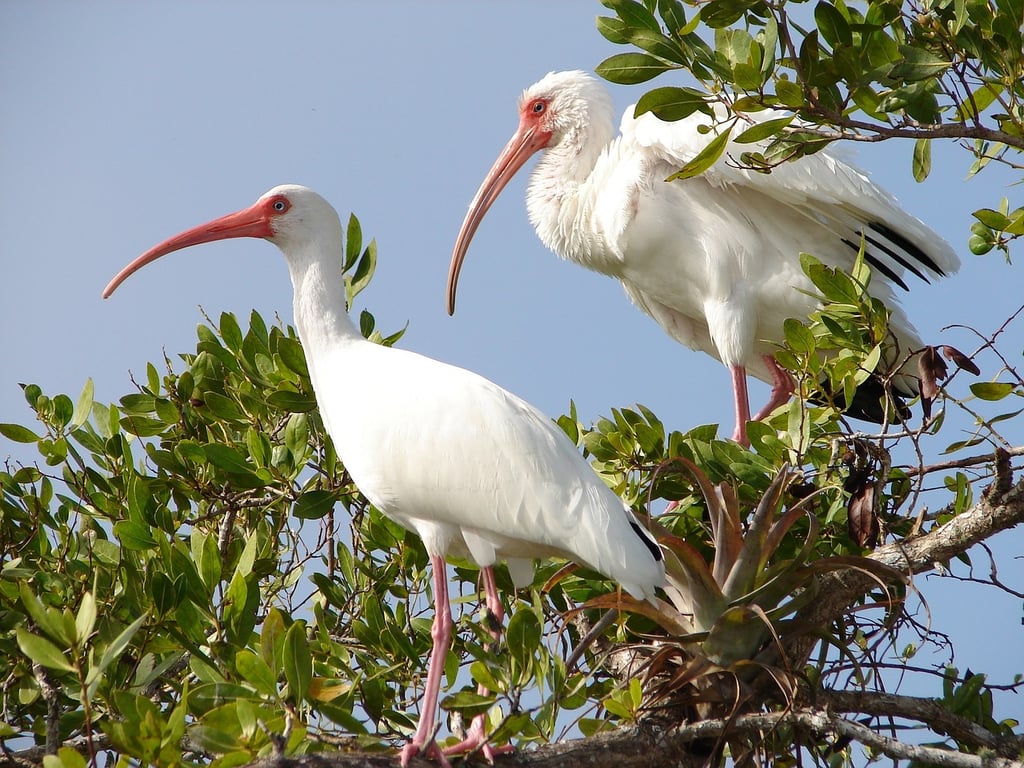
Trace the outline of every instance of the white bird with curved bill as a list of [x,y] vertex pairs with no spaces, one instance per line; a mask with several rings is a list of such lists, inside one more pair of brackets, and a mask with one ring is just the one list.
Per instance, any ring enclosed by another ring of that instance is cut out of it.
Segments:
[[[531,582],[534,558],[557,556],[583,563],[617,581],[634,598],[652,600],[665,579],[663,557],[655,540],[595,473],[559,427],[530,404],[472,372],[413,353],[372,343],[362,336],[347,314],[341,263],[343,229],[335,209],[318,194],[303,186],[283,185],[270,190],[249,207],[176,235],[139,256],[112,279],[102,294],[106,299],[131,273],[166,254],[201,243],[241,236],[268,239],[284,253],[294,290],[294,321],[307,356],[311,380],[322,418],[339,456],[361,492],[383,513],[421,537],[431,560],[436,611],[432,629],[433,643],[417,729],[400,754],[403,767],[421,750],[447,763],[433,739],[439,689],[453,628],[444,559],[449,552],[468,557],[481,567],[487,605],[500,623],[502,614],[492,567],[504,559],[518,587]],[[480,715],[461,744],[444,751],[452,755],[481,747],[492,757]]]
[[[874,271],[870,292],[892,309],[891,327],[898,349],[887,365],[924,346],[895,300],[894,287],[905,289],[907,272],[925,280],[956,272],[960,263],[955,251],[924,223],[903,211],[892,197],[861,172],[825,150],[761,173],[736,167],[735,158],[759,146],[730,144],[721,158],[703,174],[680,181],[665,181],[702,151],[716,135],[697,130],[712,121],[700,112],[677,122],[664,122],[648,112],[634,119],[632,106],[625,111],[618,136],[614,136],[612,100],[604,86],[583,71],[552,72],[523,92],[519,104],[519,126],[480,186],[458,234],[450,267],[447,291],[448,312],[454,313],[458,277],[471,240],[486,213],[503,188],[533,153],[544,150],[530,181],[526,198],[529,217],[543,243],[563,258],[620,280],[629,298],[679,343],[714,356],[731,370],[736,418],[733,438],[746,445],[750,413],[746,376],[750,374],[773,385],[769,403],[753,418],[762,419],[791,397],[795,384],[773,357],[788,317],[804,319],[817,308],[812,285],[801,269],[799,255],[805,251],[832,267],[851,269],[863,241],[866,260]],[[875,381],[876,396],[851,404],[850,415],[880,420],[879,387]],[[917,384],[906,366],[894,382],[904,395],[916,394]],[[761,112],[756,120],[781,116],[779,112]]]

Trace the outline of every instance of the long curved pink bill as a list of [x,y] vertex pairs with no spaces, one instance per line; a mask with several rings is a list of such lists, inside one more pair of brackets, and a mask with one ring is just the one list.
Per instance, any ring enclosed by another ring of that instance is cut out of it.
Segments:
[[258,203],[246,209],[226,215],[178,234],[155,246],[138,257],[121,270],[105,287],[102,294],[104,299],[108,298],[129,276],[146,265],[165,255],[194,245],[225,239],[243,237],[267,238],[273,235],[269,219],[261,205]]
[[483,218],[494,201],[515,174],[532,154],[546,146],[551,135],[521,126],[503,149],[482,183],[472,201],[457,237],[449,270],[446,293],[447,310],[449,315],[454,314],[458,278],[470,243]]

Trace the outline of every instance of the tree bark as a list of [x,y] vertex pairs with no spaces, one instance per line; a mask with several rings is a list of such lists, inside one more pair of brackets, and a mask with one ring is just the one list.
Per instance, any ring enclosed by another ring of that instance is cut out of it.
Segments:
[[[869,557],[911,576],[928,571],[966,551],[976,544],[1024,522],[1024,479],[1014,485],[1008,461],[1003,460],[1005,454],[997,453],[994,459],[997,471],[995,479],[974,507],[927,532],[879,547]],[[825,627],[838,619],[863,596],[876,587],[878,582],[863,572],[848,570],[825,575],[820,580],[819,597],[796,615],[797,623],[804,626]],[[797,669],[805,664],[817,643],[817,637],[804,633],[784,641],[786,654],[792,666]]]

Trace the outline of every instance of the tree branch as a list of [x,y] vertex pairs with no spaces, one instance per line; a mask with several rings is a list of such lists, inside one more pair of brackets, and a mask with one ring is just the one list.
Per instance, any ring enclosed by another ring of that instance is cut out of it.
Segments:
[[813,109],[807,111],[820,113],[836,130],[831,130],[817,126],[800,126],[800,132],[835,140],[845,140],[874,143],[896,138],[927,139],[976,139],[1005,144],[1024,151],[1024,138],[1014,136],[1003,131],[979,125],[971,126],[958,123],[950,123],[934,125],[894,126],[887,126],[864,121],[855,120]]
[[952,712],[934,699],[905,696],[886,692],[868,691],[829,691],[818,695],[818,703],[824,705],[830,711],[886,717],[896,717],[923,723],[937,733],[948,735],[962,743],[968,743],[980,748],[991,749],[1008,758],[1016,757],[1024,748],[1024,736],[1000,737],[977,724]]
[[[665,728],[646,725],[636,728],[624,728],[587,738],[546,745],[500,758],[502,768],[646,768],[652,765],[696,766],[704,764],[706,756],[691,746],[695,743],[726,736],[763,734],[784,726],[796,729],[820,742],[841,738],[851,739],[895,759],[913,760],[919,763],[950,768],[1024,768],[1024,763],[1011,759],[984,754],[970,754],[946,749],[908,744],[877,733],[870,728],[819,708],[804,708],[780,712],[743,715],[733,719],[715,719]],[[249,768],[394,768],[395,754],[338,752],[294,757],[265,758],[253,764]],[[436,768],[436,763],[416,757],[412,762],[414,768]]]
[[[947,561],[997,533],[1024,522],[1024,480],[1013,486],[1006,461],[995,455],[993,459],[997,467],[997,478],[974,507],[932,530],[877,548],[869,557],[909,575],[919,574],[933,569],[935,564]],[[804,627],[826,627],[841,617],[858,600],[877,586],[877,581],[862,572],[847,570],[830,573],[820,579],[820,597],[797,614],[797,625]],[[806,662],[818,641],[818,637],[805,632],[785,639],[785,650],[791,664],[799,666]]]

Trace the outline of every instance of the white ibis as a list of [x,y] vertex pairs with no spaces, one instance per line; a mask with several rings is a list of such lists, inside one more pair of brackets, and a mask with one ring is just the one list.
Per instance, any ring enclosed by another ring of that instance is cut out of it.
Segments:
[[[663,122],[649,112],[634,120],[632,106],[623,115],[619,136],[613,136],[613,106],[606,88],[582,71],[550,73],[523,93],[519,103],[519,125],[476,193],[459,233],[450,266],[447,298],[449,314],[454,313],[457,281],[469,244],[486,212],[516,171],[537,151],[545,150],[533,173],[527,195],[528,214],[542,242],[561,257],[620,280],[629,298],[678,342],[711,355],[731,369],[737,418],[733,438],[744,444],[750,412],[746,380],[747,373],[773,385],[769,402],[754,418],[761,419],[787,400],[795,388],[791,377],[776,364],[773,351],[782,340],[785,318],[806,318],[816,307],[812,285],[800,269],[799,254],[807,251],[829,265],[850,269],[864,239],[867,261],[875,271],[870,290],[892,308],[891,325],[901,356],[924,346],[902,311],[894,305],[893,287],[908,288],[903,278],[908,271],[923,279],[957,271],[959,257],[934,231],[901,209],[893,198],[859,171],[825,151],[779,166],[768,175],[742,169],[728,159],[755,148],[748,144],[728,147],[723,158],[701,175],[682,181],[664,182],[707,145],[714,136],[697,130],[711,119],[699,113],[675,123]],[[916,382],[903,375],[896,383],[909,394],[916,392]]]
[[[146,251],[117,274],[102,292],[105,299],[134,271],[168,253],[202,243],[234,237],[265,238],[279,247],[287,262],[294,290],[294,320],[306,352],[310,376],[322,418],[339,456],[360,490],[382,513],[421,536],[431,561],[436,612],[432,629],[433,644],[417,730],[400,755],[403,767],[421,750],[446,762],[433,739],[439,688],[453,629],[444,560],[446,553],[466,555],[481,567],[487,604],[500,623],[502,611],[491,568],[500,560],[507,561],[517,586],[530,583],[534,558],[554,556],[576,560],[612,578],[637,599],[651,599],[664,578],[662,555],[653,537],[643,529],[623,502],[603,483],[560,429],[533,406],[472,372],[406,351],[365,341],[347,314],[340,258],[343,238],[339,215],[321,196],[302,186],[284,185],[270,190],[249,207],[184,232]],[[447,752],[487,748],[482,716],[475,721],[467,739]]]

